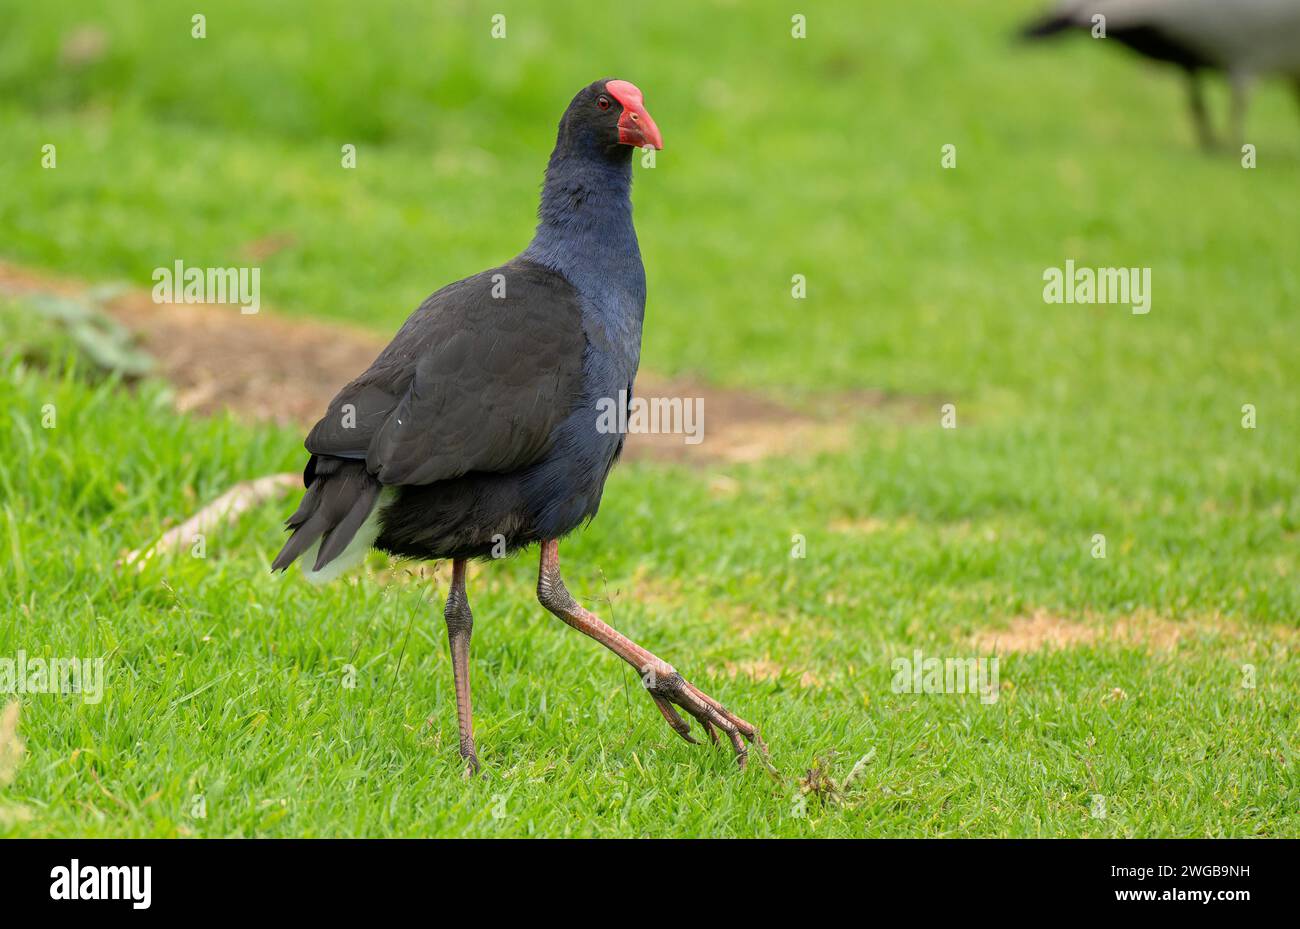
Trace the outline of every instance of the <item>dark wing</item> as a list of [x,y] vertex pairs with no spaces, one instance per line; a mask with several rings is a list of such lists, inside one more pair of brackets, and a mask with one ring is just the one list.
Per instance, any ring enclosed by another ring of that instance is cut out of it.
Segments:
[[305,446],[315,455],[362,459],[383,484],[428,484],[474,471],[507,472],[535,463],[548,451],[555,428],[564,419],[580,396],[585,343],[578,294],[565,278],[540,264],[517,260],[444,288],[426,300],[367,371],[342,390],[309,435]]

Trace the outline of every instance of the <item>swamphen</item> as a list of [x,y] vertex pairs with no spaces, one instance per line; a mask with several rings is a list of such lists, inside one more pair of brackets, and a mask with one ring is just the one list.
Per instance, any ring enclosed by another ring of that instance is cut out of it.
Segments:
[[728,736],[742,768],[747,758],[746,739],[765,749],[756,728],[686,681],[668,664],[586,611],[565,588],[559,566],[559,539],[596,514],[609,471],[622,450],[624,436],[599,429],[598,400],[630,393],[638,366],[646,285],[631,209],[632,153],[640,146],[662,147],[662,139],[637,87],[625,80],[600,80],[581,90],[565,110],[546,172],[536,234],[524,252],[505,264],[441,288],[420,305],[370,367],[340,391],[306,440],[305,496],[287,524],[293,533],[272,565],[281,571],[305,553],[308,578],[325,581],[359,562],[369,547],[416,559],[452,559],[452,580],[445,606],[456,694],[461,756],[477,771],[468,667],[472,617],[466,589],[466,561],[540,545],[537,599],[564,622],[600,642],[639,671],[651,698],[675,733],[695,743],[675,704],[697,720],[716,744],[718,728]]
[[1231,140],[1235,145],[1244,141],[1244,123],[1250,86],[1256,76],[1277,74],[1290,80],[1300,101],[1300,0],[1060,0],[1055,10],[1024,28],[1025,37],[1038,38],[1063,32],[1095,29],[1094,16],[1104,16],[1106,38],[1112,38],[1151,59],[1169,62],[1182,68],[1187,76],[1190,109],[1202,146],[1212,147],[1215,142],[1199,76],[1204,71],[1224,71],[1232,87]]

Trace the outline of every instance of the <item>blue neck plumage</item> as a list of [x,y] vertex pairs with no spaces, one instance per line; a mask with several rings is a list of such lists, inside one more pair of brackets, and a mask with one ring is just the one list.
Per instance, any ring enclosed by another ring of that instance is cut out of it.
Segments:
[[557,146],[548,165],[539,208],[539,223],[534,237],[522,257],[547,265],[565,276],[595,310],[606,316],[622,316],[635,321],[638,338],[645,297],[644,272],[633,222],[630,192],[632,174],[631,149],[620,145],[617,152],[575,151],[569,146]]

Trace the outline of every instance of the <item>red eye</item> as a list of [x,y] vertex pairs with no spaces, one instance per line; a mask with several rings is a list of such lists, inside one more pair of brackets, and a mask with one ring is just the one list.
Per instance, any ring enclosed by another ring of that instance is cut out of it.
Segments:
[[597,99],[597,106],[602,110],[608,110],[611,105],[610,99],[604,95],[600,95]]

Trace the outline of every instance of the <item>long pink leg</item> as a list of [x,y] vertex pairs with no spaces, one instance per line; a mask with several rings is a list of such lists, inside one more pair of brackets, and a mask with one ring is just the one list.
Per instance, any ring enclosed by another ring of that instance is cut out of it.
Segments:
[[642,676],[644,685],[664,718],[676,733],[689,742],[697,742],[690,734],[689,724],[675,711],[674,705],[680,707],[699,722],[715,743],[717,738],[714,728],[721,729],[730,739],[739,764],[743,769],[749,756],[745,739],[758,745],[766,762],[767,750],[755,726],[730,712],[718,702],[688,682],[670,665],[608,625],[578,603],[567,590],[560,575],[558,540],[542,542],[538,578],[538,599],[547,609],[570,626],[599,642],[634,667]]
[[473,621],[466,590],[467,559],[454,559],[452,583],[447,596],[444,613],[448,631],[456,696],[460,754],[468,763],[473,773],[478,774],[479,766],[473,732],[471,695],[469,673],[469,650]]

